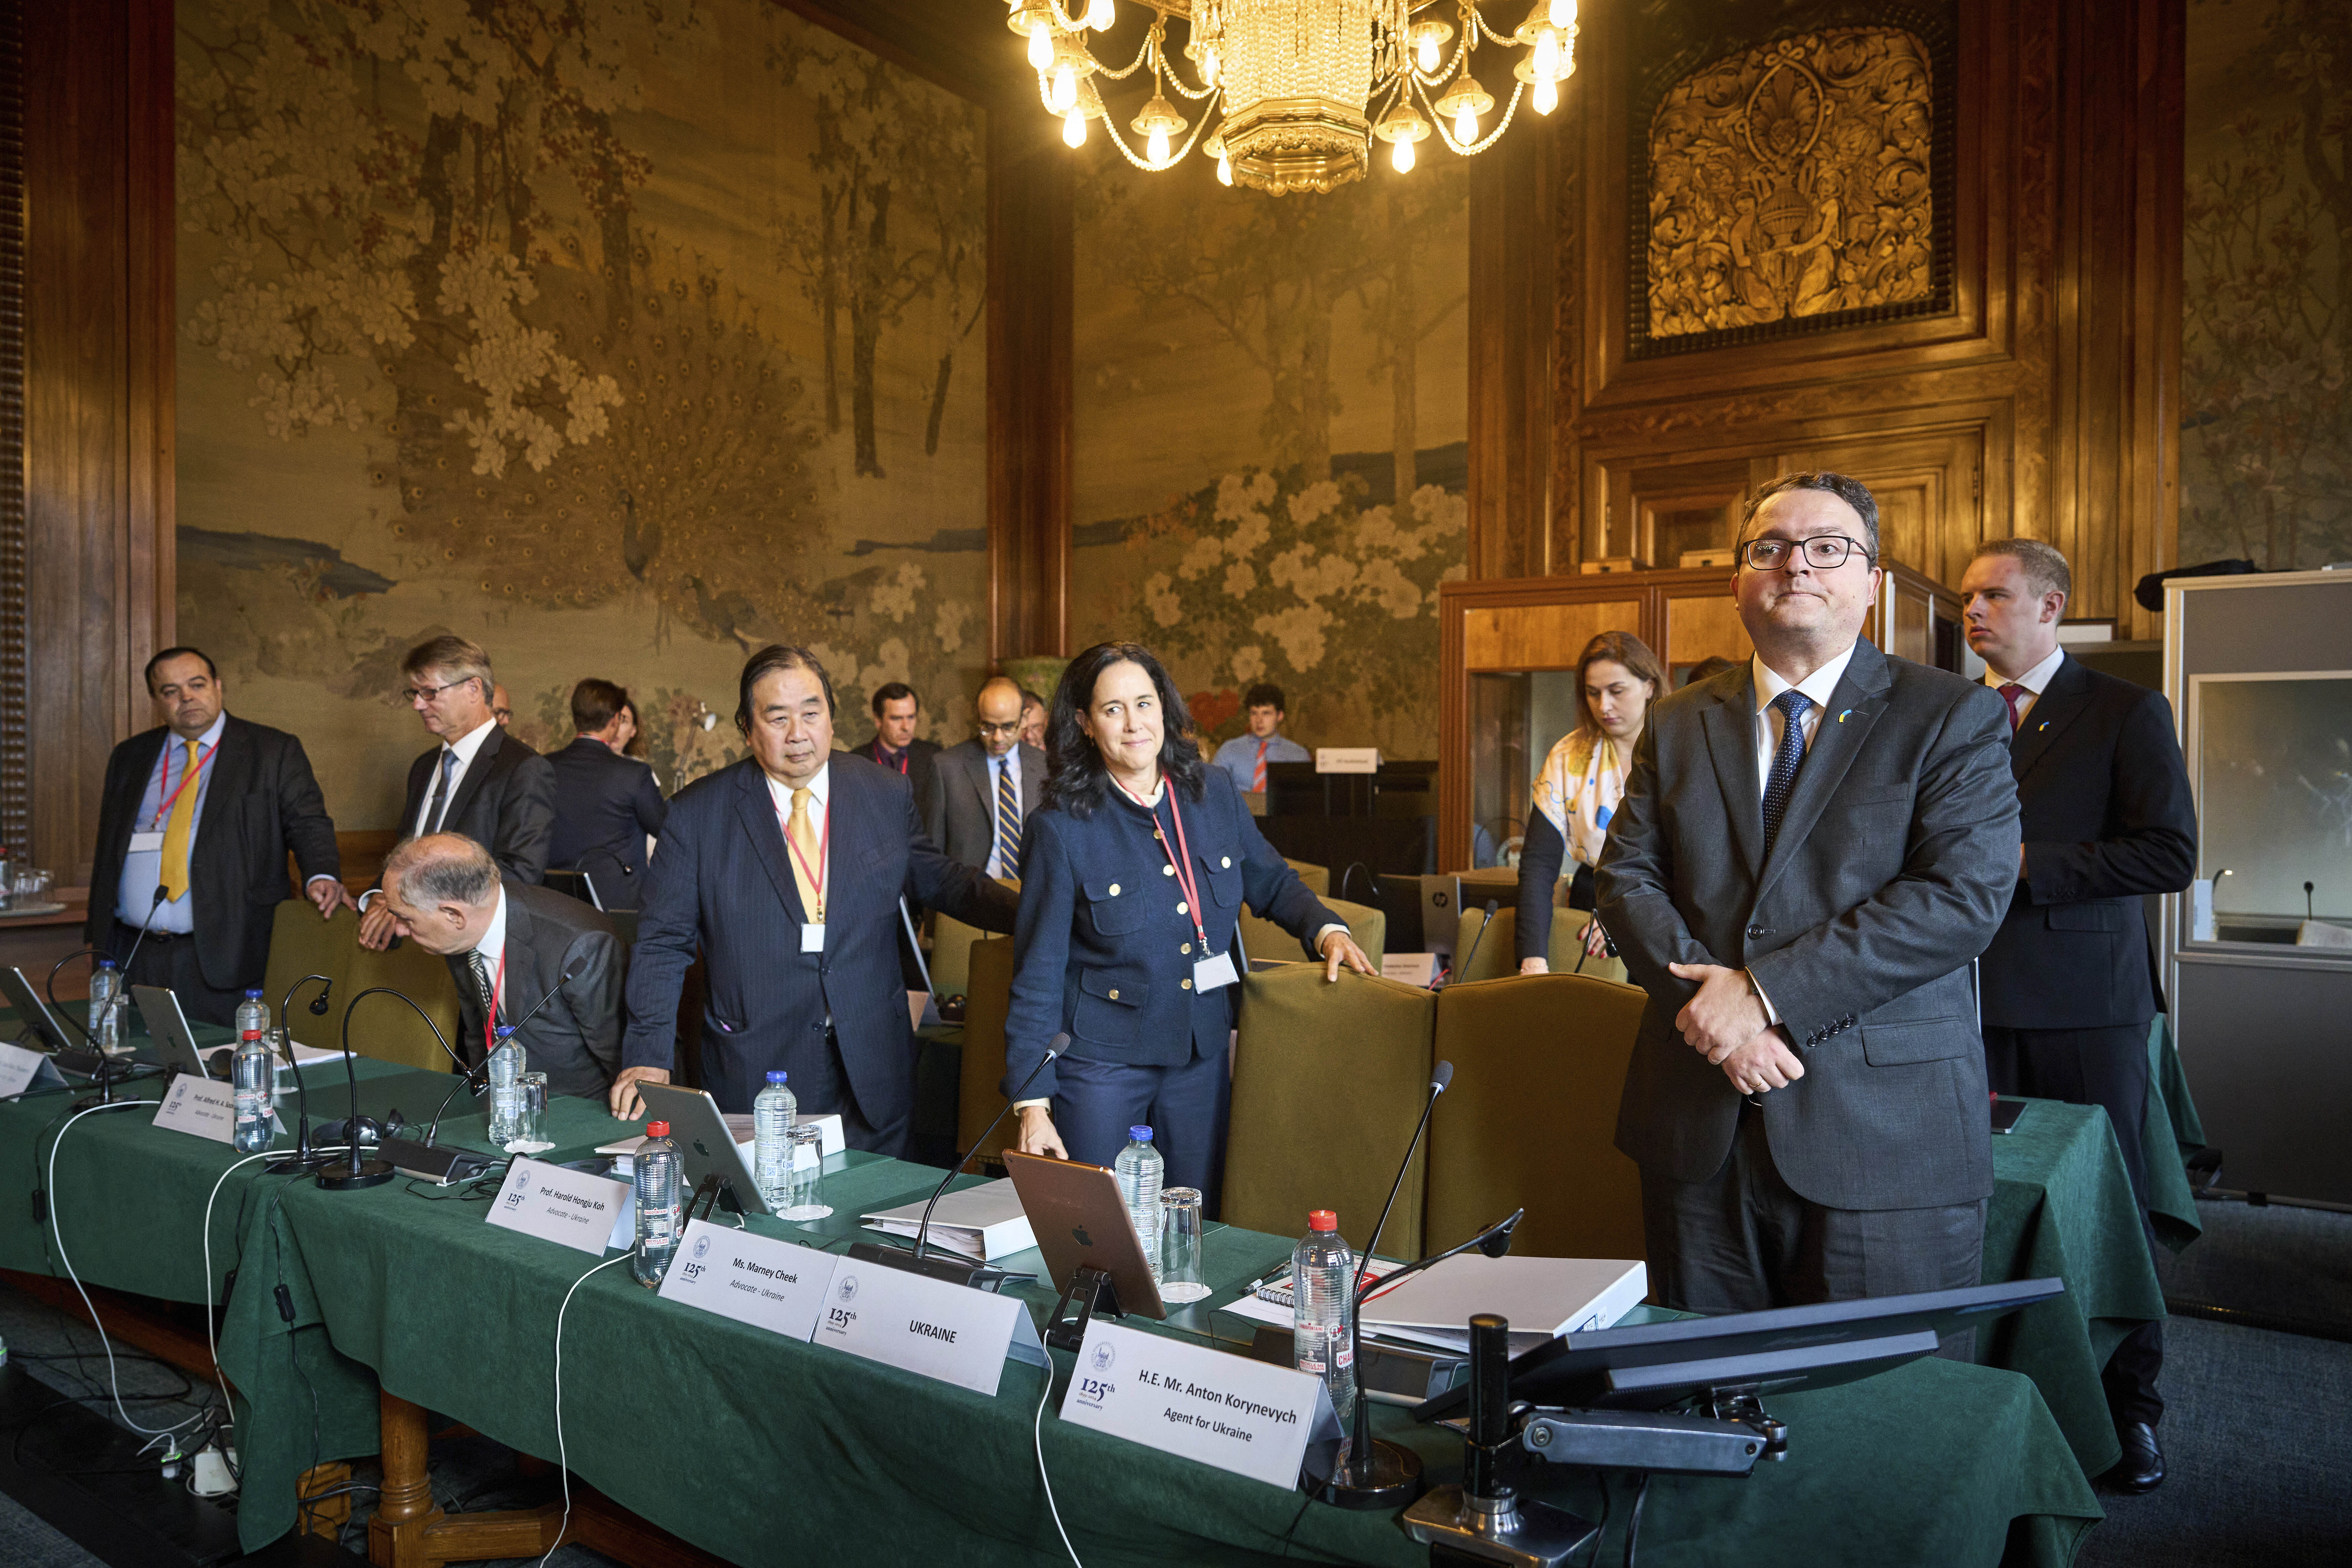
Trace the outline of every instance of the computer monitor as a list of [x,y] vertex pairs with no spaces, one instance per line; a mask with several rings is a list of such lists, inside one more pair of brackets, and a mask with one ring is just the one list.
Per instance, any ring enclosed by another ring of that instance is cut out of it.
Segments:
[[68,1027],[47,1005],[19,966],[0,967],[0,996],[4,996],[46,1048],[53,1052],[79,1052],[84,1049],[83,1042],[68,1033]]
[[[1764,1394],[1849,1383],[1937,1352],[1940,1339],[2064,1293],[2063,1280],[2051,1278],[1618,1328],[1561,1336],[1513,1359],[1509,1367],[1508,1397],[1539,1405],[1584,1409],[1665,1410],[1727,1388]],[[1415,1418],[1432,1422],[1466,1411],[1468,1389],[1460,1386],[1415,1406]]]

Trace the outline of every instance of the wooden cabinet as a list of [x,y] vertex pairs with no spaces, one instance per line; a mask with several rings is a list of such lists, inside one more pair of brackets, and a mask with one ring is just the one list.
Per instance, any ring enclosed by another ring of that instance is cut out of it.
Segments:
[[[1528,806],[1532,771],[1576,720],[1572,671],[1590,638],[1608,630],[1631,632],[1661,656],[1678,687],[1694,666],[1711,656],[1745,660],[1753,651],[1730,595],[1728,569],[1699,568],[1450,583],[1440,585],[1441,680],[1438,855],[1442,871],[1473,867],[1475,847],[1504,849],[1518,830]],[[1965,658],[1957,593],[1906,565],[1891,563],[1864,635],[1891,655],[1958,672]],[[1485,843],[1474,841],[1474,826],[1485,829]]]

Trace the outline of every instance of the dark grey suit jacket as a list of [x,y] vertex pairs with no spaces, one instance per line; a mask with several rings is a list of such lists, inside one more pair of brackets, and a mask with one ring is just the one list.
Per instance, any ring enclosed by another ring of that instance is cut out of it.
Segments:
[[[625,952],[611,921],[587,903],[542,888],[525,884],[509,874],[500,877],[507,901],[503,980],[504,1022],[521,1018],[551,991],[556,993],[520,1032],[530,1070],[548,1073],[550,1093],[602,1098],[619,1063]],[[470,1065],[478,1065],[484,1055],[484,1017],[470,964],[462,954],[445,957],[462,1006],[460,1051]]]
[[[950,858],[977,868],[986,868],[995,830],[995,805],[985,752],[980,742],[974,739],[943,750],[934,761],[923,816],[931,838]],[[1045,757],[1037,747],[1020,743],[1023,826],[1041,805],[1046,780]]]
[[1771,858],[1764,859],[1751,668],[1746,664],[1662,699],[1651,710],[1597,872],[1599,914],[1633,976],[1650,994],[1622,1098],[1615,1143],[1647,1173],[1685,1183],[1712,1177],[1729,1155],[1741,1102],[1727,1077],[1680,1037],[1674,1019],[1696,987],[1666,973],[1672,962],[1745,967],[1774,1004],[1806,1076],[1764,1096],[1762,1114],[1775,1164],[1800,1196],[1832,1208],[1867,1210],[1952,1205],[1987,1198],[1992,1188],[1986,1079],[1969,966],[1997,930],[2016,882],[2020,834],[2005,705],[1990,689],[1946,672],[1887,658],[1865,641],[1857,645],[1798,775]]
[[657,835],[667,816],[667,804],[655,784],[649,764],[616,752],[600,741],[582,735],[545,759],[552,773],[555,810],[549,850],[551,868],[577,869],[591,875],[604,908],[637,909],[648,837]]
[[[535,886],[548,868],[554,821],[554,774],[547,761],[503,729],[496,725],[468,765],[440,823],[439,830],[461,834],[487,847],[503,869]],[[402,840],[410,837],[419,812],[433,787],[442,749],[437,743],[413,762],[398,829]]]

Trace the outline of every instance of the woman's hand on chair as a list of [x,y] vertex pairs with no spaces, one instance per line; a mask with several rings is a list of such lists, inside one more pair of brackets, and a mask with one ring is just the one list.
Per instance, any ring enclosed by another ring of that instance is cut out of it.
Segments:
[[1362,951],[1345,930],[1335,928],[1325,932],[1318,944],[1318,949],[1326,963],[1328,982],[1336,982],[1342,963],[1364,974],[1370,975],[1378,973]]
[[1520,960],[1518,973],[1522,974],[1547,974],[1550,973],[1548,959],[1540,956],[1532,956]]
[[1022,1107],[1016,1113],[1018,1124],[1017,1149],[1024,1153],[1067,1160],[1068,1152],[1055,1128],[1048,1106],[1040,1104]]

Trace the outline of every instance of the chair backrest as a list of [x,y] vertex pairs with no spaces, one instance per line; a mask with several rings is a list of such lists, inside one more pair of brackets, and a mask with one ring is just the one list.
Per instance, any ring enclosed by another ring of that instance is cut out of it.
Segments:
[[307,986],[294,998],[296,1007],[289,1020],[295,1039],[307,1046],[331,1047],[339,1044],[342,1004],[355,993],[349,984],[350,958],[357,950],[358,916],[347,907],[339,909],[334,916],[322,921],[315,906],[304,898],[290,898],[280,902],[275,910],[264,984],[273,1017],[290,987],[306,974],[324,974],[333,983],[329,994],[331,1013],[324,1018],[312,1018],[305,1005],[318,995],[318,986]]
[[[1327,1207],[1339,1212],[1341,1234],[1360,1249],[1367,1244],[1427,1093],[1436,997],[1427,991],[1344,971],[1335,985],[1316,967],[1302,965],[1251,974],[1245,979],[1240,1013],[1221,1216],[1229,1224],[1284,1236],[1304,1235],[1309,1211]],[[1421,1255],[1426,1150],[1416,1152],[1379,1250],[1409,1259]]]
[[932,912],[933,944],[926,959],[936,995],[945,996],[969,993],[970,951],[985,934],[978,929],[940,912]]
[[1286,861],[1298,875],[1302,882],[1320,899],[1330,891],[1330,875],[1328,868],[1286,858]]
[[[1241,942],[1252,962],[1272,959],[1293,963],[1305,961],[1306,956],[1297,940],[1283,928],[1257,915],[1245,905],[1239,918]],[[1386,924],[1385,913],[1375,908],[1325,897],[1320,901],[1348,924],[1350,933],[1376,968],[1381,961]]]
[[1377,971],[1381,963],[1385,949],[1386,912],[1377,907],[1328,898],[1322,900],[1328,909],[1348,923],[1351,935]]
[[[444,960],[409,941],[381,953],[359,947],[354,940],[348,970],[350,989],[342,999],[345,1005],[373,986],[389,986],[404,993],[431,1016],[451,1047],[463,1055],[467,1045],[457,1037],[461,1025],[458,995]],[[360,1054],[409,1067],[431,1070],[452,1070],[449,1059],[414,1011],[386,997],[373,1000],[351,1030],[352,1047]],[[340,1040],[341,1011],[331,1015]]]
[[[1006,937],[983,937],[968,944],[968,975],[963,988],[966,999],[959,1085],[957,1147],[966,1149],[1004,1106],[1003,1080],[1007,1055],[1006,1027],[1014,968],[1014,942]],[[1014,1132],[1010,1118],[974,1155],[998,1155]]]
[[1625,1071],[1647,998],[1642,990],[1581,975],[1553,974],[1451,984],[1436,996],[1435,1057],[1456,1067],[1452,1088],[1440,1100],[1431,1128],[1426,1233],[1433,1248],[1458,1244],[1517,1206],[1527,1208],[1513,1250],[1528,1256],[1643,1258],[1639,1171],[1612,1143]]
[[[1504,978],[1517,973],[1518,960],[1516,952],[1516,909],[1499,909],[1474,952],[1472,942],[1487,920],[1482,908],[1462,911],[1456,955],[1469,954],[1469,966],[1454,977],[1457,983]],[[1592,917],[1591,910],[1555,909],[1549,941],[1549,961],[1555,974],[1577,973],[1624,984],[1630,983],[1622,961],[1603,954],[1586,957],[1580,949],[1584,929]]]

